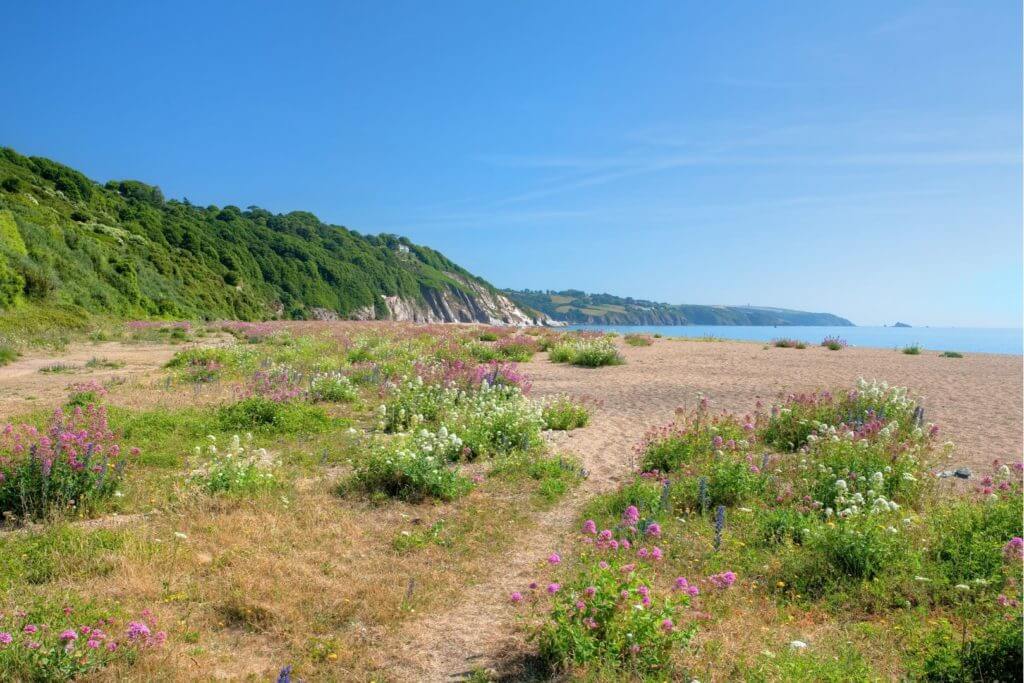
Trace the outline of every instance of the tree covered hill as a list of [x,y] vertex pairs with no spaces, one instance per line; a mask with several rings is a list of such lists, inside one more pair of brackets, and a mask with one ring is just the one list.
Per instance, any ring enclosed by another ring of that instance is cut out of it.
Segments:
[[245,319],[329,317],[390,318],[436,321],[528,322],[531,312],[522,311],[489,285],[437,252],[394,235],[370,236],[323,223],[307,211],[276,214],[257,207],[201,206],[164,198],[159,188],[132,179],[98,184],[77,171],[45,158],[23,156],[8,148],[0,148],[0,312],[43,307],[84,315],[99,313],[122,317],[156,316],[199,319]]
[[849,320],[827,313],[814,313],[777,308],[742,306],[676,305],[615,296],[608,294],[590,294],[577,290],[554,291],[506,290],[506,294],[515,302],[543,313],[555,320],[572,323],[624,325],[750,325],[767,326],[780,325],[835,326],[851,326]]

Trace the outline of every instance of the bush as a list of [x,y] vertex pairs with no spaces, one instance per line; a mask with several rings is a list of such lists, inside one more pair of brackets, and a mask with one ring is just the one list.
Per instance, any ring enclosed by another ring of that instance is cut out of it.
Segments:
[[922,351],[922,347],[918,344],[914,344],[903,347],[902,353],[908,355],[920,355]]
[[624,359],[610,339],[602,337],[597,339],[563,339],[549,349],[549,359],[554,362],[561,363],[569,363],[577,366],[594,368],[603,366],[618,365],[625,363]]
[[806,343],[799,340],[788,338],[781,338],[773,340],[772,344],[776,347],[783,348],[787,348],[806,349]]
[[315,402],[352,402],[358,398],[358,392],[348,377],[337,372],[316,374],[310,382],[309,393],[310,399]]
[[624,342],[631,346],[638,347],[649,346],[653,344],[653,338],[647,335],[637,334],[627,334],[624,337]]
[[821,343],[821,346],[834,351],[848,347],[847,341],[837,336],[826,336]]
[[300,403],[281,403],[257,395],[234,403],[222,406],[216,411],[220,429],[229,432],[243,432],[255,430],[277,433],[294,433],[306,431],[315,432],[322,431],[331,422],[321,408]]
[[687,466],[703,463],[711,458],[716,451],[746,448],[751,430],[744,428],[734,416],[709,418],[704,412],[698,412],[682,418],[680,422],[649,431],[637,449],[640,455],[640,466],[643,471],[671,472]]
[[947,502],[932,512],[928,519],[931,540],[928,556],[936,565],[937,573],[941,574],[950,585],[982,579],[1001,587],[1003,583],[1004,560],[1002,547],[1010,538],[1022,536],[1021,501],[1019,495],[1004,495],[993,501],[980,503],[970,500],[958,500]]
[[947,358],[963,358],[964,356],[962,353],[953,351],[946,351],[942,353],[941,352],[940,357]]
[[0,345],[0,367],[8,364],[16,360],[20,355],[16,349],[7,345]]
[[218,448],[215,436],[211,435],[205,449],[199,445],[195,447],[196,469],[189,475],[192,483],[210,494],[224,493],[244,495],[252,495],[275,488],[279,485],[275,472],[276,464],[264,448],[252,448],[252,434],[247,434],[244,443],[236,433],[223,450]]
[[590,408],[582,401],[573,400],[568,394],[554,397],[543,402],[542,415],[545,429],[554,430],[571,430],[586,426],[590,419]]
[[448,466],[452,451],[460,448],[461,442],[454,435],[439,431],[435,433],[424,430],[417,435],[397,437],[391,441],[374,443],[365,457],[356,463],[350,487],[372,494],[380,494],[413,502],[431,498],[448,501],[462,496],[471,489],[471,482]]
[[928,681],[954,682],[989,681],[1020,681],[1024,660],[1022,656],[1021,635],[1024,624],[1019,609],[1014,608],[1014,613],[996,614],[966,639],[955,631],[948,621],[943,621],[929,633],[924,645],[909,662],[920,679]]
[[[581,666],[602,681],[607,676],[635,678],[645,680],[652,676],[664,677],[669,670],[672,657],[689,642],[696,630],[693,624],[683,626],[675,623],[690,603],[687,581],[680,578],[673,589],[658,594],[654,566],[632,561],[613,551],[598,548],[594,542],[592,552],[588,552],[543,591],[532,591],[526,596],[518,592],[512,594],[513,603],[526,603],[539,613],[532,626],[542,661],[553,671],[580,673]],[[561,562],[557,554],[551,560]]]
[[70,415],[58,410],[44,433],[30,427],[17,428],[8,424],[0,433],[0,514],[9,513],[25,519],[40,519],[55,511],[87,512],[118,491],[128,454],[122,452],[119,435],[110,429],[105,408],[89,406],[85,409],[76,408]]

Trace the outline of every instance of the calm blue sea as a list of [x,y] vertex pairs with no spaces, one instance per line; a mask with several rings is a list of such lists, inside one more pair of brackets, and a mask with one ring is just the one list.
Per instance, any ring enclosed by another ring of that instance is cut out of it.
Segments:
[[658,333],[667,337],[699,337],[710,336],[729,339],[757,341],[770,341],[777,338],[794,338],[817,346],[825,336],[840,336],[852,346],[884,348],[898,348],[917,343],[925,350],[1024,355],[1024,337],[1020,328],[947,328],[933,327],[911,328],[880,327],[728,326],[637,326],[571,325],[570,329],[582,329],[651,334]]

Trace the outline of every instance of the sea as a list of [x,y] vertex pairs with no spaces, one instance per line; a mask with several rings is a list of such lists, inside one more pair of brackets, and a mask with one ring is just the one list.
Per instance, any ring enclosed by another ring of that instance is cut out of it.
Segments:
[[918,344],[924,351],[954,351],[964,353],[987,353],[1017,355],[1024,355],[1024,331],[1020,328],[920,327],[859,327],[801,326],[724,326],[720,325],[654,326],[572,325],[567,328],[617,332],[621,333],[660,334],[665,337],[714,338],[767,342],[780,338],[790,338],[805,342],[809,345],[818,345],[826,336],[838,336],[851,346],[896,349]]

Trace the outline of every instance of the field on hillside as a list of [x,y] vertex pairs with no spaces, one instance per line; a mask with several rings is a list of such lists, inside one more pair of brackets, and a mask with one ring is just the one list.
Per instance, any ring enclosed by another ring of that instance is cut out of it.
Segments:
[[135,323],[53,350],[0,358],[0,565],[0,680],[410,680],[1019,680],[1022,667],[1021,366],[1019,357],[976,354],[958,358],[865,349],[781,346],[470,326],[369,323]]

